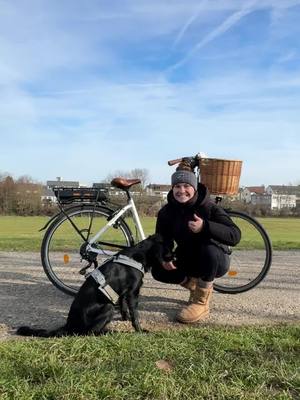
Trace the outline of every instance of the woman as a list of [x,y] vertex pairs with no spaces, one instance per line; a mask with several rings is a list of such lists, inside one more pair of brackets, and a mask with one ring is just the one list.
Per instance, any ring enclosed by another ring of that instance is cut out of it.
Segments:
[[[178,321],[184,323],[191,323],[199,321],[209,314],[209,304],[213,289],[213,283],[215,279],[224,275],[229,269],[229,246],[234,246],[240,241],[241,232],[224,210],[212,201],[208,190],[203,184],[197,183],[197,179],[192,170],[180,164],[176,171],[171,177],[172,189],[168,195],[168,203],[159,211],[155,231],[163,236],[163,263],[152,266],[152,274],[155,280],[167,283],[178,284],[190,290],[190,298],[188,303],[177,316]],[[174,253],[174,241],[177,245]]]

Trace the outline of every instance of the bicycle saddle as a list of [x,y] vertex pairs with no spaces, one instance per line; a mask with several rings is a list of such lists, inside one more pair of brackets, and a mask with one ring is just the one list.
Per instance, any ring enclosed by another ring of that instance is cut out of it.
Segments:
[[111,182],[111,185],[117,188],[124,190],[128,190],[133,185],[141,183],[141,180],[139,179],[128,179],[120,177],[116,177],[118,178],[114,178]]

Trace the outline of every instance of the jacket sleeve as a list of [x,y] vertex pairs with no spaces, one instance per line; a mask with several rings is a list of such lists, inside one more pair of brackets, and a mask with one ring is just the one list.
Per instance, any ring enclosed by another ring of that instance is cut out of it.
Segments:
[[170,261],[173,259],[173,255],[174,241],[170,234],[170,228],[167,217],[166,216],[163,209],[159,211],[156,223],[156,233],[158,233],[162,236],[163,240],[163,260],[166,261]]
[[239,228],[232,220],[229,216],[222,208],[218,207],[214,207],[211,211],[211,218],[204,221],[204,226],[203,233],[207,238],[215,240],[225,245],[234,246],[238,244],[241,238],[241,232]]

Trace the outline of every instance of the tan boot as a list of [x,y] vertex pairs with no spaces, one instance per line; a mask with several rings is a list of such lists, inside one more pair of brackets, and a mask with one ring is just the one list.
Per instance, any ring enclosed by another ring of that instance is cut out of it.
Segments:
[[192,301],[194,293],[196,289],[198,282],[198,278],[191,277],[187,277],[187,279],[183,284],[182,282],[181,286],[189,290],[190,292],[190,296],[188,302],[189,304]]
[[213,291],[213,287],[209,288],[202,288],[197,286],[193,294],[191,303],[184,307],[181,311],[176,317],[179,322],[184,323],[193,323],[198,321],[208,316],[209,312],[209,304]]

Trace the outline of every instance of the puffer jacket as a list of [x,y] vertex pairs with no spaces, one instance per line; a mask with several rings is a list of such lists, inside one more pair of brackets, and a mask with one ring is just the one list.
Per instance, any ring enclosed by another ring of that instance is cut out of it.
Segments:
[[[186,203],[179,203],[174,198],[172,190],[168,193],[168,203],[159,211],[156,226],[156,232],[162,235],[164,243],[164,248],[163,257],[165,261],[169,261],[173,259],[173,255],[174,241],[181,249],[196,249],[200,243],[204,244],[214,243],[223,249],[225,253],[230,253],[228,246],[234,246],[240,241],[241,235],[240,229],[237,227],[227,213],[211,199],[207,188],[203,184],[199,183],[195,196]],[[203,229],[198,233],[193,233],[188,227],[188,221],[194,220],[194,213],[202,218],[204,222]]]

